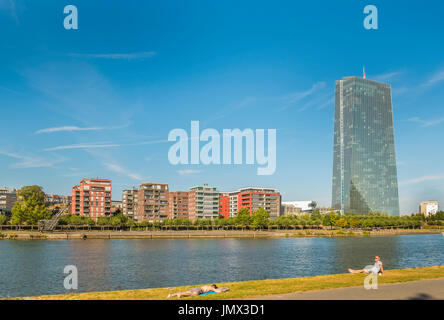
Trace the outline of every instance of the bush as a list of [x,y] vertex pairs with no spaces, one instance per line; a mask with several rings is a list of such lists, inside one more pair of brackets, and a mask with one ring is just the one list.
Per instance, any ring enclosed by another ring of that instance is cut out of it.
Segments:
[[0,225],[6,225],[10,219],[7,215],[1,214],[0,215]]

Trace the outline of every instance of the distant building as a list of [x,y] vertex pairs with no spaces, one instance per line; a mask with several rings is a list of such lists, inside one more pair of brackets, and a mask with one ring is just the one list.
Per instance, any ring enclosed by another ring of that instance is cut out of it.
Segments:
[[111,214],[116,215],[114,214],[122,213],[122,210],[123,206],[122,201],[112,200],[111,203]]
[[74,186],[72,190],[72,195],[71,214],[81,216],[85,216],[93,218],[95,221],[99,217],[106,217],[111,215],[112,180],[102,179],[82,179],[79,185]]
[[283,202],[281,206],[281,215],[300,215],[302,214],[302,210],[301,208],[296,206],[293,204],[288,204],[284,202]]
[[315,201],[308,200],[310,201],[294,201],[282,202],[283,205],[288,206],[292,206],[296,208],[300,208],[301,209],[301,213],[310,213],[315,209],[317,205]]
[[150,183],[144,183],[140,185],[138,192],[138,204],[136,220],[139,222],[144,221],[152,222],[156,221],[160,221],[164,219],[168,218],[169,213],[168,202],[168,197],[169,191],[168,184]]
[[338,209],[334,209],[330,207],[316,207],[316,210],[319,210],[319,213],[325,215],[323,214],[327,214],[331,212],[340,213],[340,210]]
[[243,208],[247,208],[251,214],[261,208],[265,209],[269,213],[271,218],[275,218],[280,215],[281,207],[281,196],[279,192],[275,189],[271,188],[253,187],[249,187],[245,188],[242,188],[236,191],[229,193],[229,213],[230,217],[234,217],[237,213],[237,212]]
[[194,220],[201,218],[206,218],[213,219],[219,217],[219,193],[217,188],[209,186],[205,184],[202,186],[196,186],[189,189],[188,196],[188,201],[189,219]]
[[225,218],[229,218],[230,216],[230,194],[227,192],[220,192],[219,195],[219,216]]
[[72,196],[68,196],[51,194],[46,194],[45,197],[45,202],[49,204],[50,205],[63,204],[67,204],[71,202],[72,198]]
[[168,217],[169,219],[182,218],[188,219],[189,214],[188,209],[188,192],[180,191],[176,191],[174,192],[169,192],[168,199]]
[[428,217],[435,214],[439,211],[439,205],[438,201],[424,201],[420,203],[420,213],[427,217]]
[[17,190],[13,188],[4,187],[0,187],[0,212],[11,212],[12,209],[14,205],[17,200]]
[[122,199],[122,213],[129,218],[133,219],[137,216],[138,208],[138,189],[134,187],[130,189],[123,190]]

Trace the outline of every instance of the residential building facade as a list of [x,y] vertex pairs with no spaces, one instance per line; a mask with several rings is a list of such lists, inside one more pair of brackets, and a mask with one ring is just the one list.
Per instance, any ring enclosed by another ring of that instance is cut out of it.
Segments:
[[81,216],[85,216],[93,218],[95,220],[100,217],[106,217],[110,216],[111,212],[112,185],[112,181],[107,179],[82,179],[79,185],[73,186],[72,193],[71,214]]
[[271,218],[275,218],[280,215],[281,207],[281,195],[276,189],[270,188],[251,187],[247,187],[229,193],[229,213],[231,217],[235,216],[240,209],[244,208],[248,208],[250,214],[259,209],[259,208],[263,208],[269,213]]
[[168,201],[168,197],[169,191],[168,184],[150,183],[144,183],[140,185],[138,192],[138,199],[137,214],[136,219],[138,222],[145,221],[151,222],[160,221],[164,219],[168,218],[169,212]]
[[134,219],[135,219],[138,214],[138,188],[132,187],[134,188],[130,189],[123,190],[122,195],[122,213],[129,218]]
[[194,220],[201,218],[206,218],[213,219],[219,217],[219,193],[217,188],[209,186],[206,183],[202,186],[196,186],[189,189],[188,196],[189,202],[188,200],[189,219]]
[[188,192],[180,191],[176,191],[174,192],[169,192],[168,199],[168,217],[169,219],[182,218],[188,219],[189,215],[188,208]]
[[0,188],[0,212],[11,212],[11,211],[17,200],[17,191],[15,188],[1,187]]
[[220,192],[219,195],[219,217],[228,218],[230,217],[230,197],[228,192]]

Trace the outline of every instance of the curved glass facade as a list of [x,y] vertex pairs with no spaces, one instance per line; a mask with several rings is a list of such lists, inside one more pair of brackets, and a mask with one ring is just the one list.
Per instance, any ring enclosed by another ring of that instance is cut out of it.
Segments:
[[339,209],[344,213],[367,214],[373,212],[380,212],[395,216],[399,216],[399,206],[397,172],[395,156],[392,102],[390,85],[355,77],[346,77],[341,80],[336,81],[335,98],[335,116],[332,197],[332,208]]

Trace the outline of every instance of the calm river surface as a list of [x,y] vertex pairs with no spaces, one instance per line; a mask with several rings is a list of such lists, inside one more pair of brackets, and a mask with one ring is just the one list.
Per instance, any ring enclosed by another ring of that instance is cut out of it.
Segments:
[[76,265],[79,273],[79,292],[162,287],[221,282],[309,276],[327,274],[345,273],[348,267],[361,268],[372,263],[374,255],[381,255],[385,269],[440,265],[444,265],[444,237],[440,235],[407,235],[405,236],[349,238],[295,238],[273,239],[207,239],[149,240],[25,241],[16,241],[4,240],[0,241],[0,296],[7,297],[67,293],[62,284],[65,276],[63,272],[65,265]]

